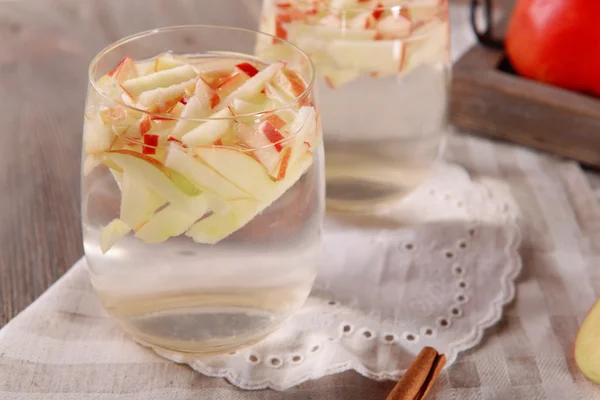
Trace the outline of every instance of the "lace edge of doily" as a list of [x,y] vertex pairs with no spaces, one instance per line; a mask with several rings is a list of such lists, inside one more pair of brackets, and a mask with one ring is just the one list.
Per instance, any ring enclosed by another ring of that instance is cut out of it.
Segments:
[[[491,312],[485,316],[478,322],[470,335],[463,339],[450,345],[450,351],[446,353],[447,361],[447,366],[451,365],[456,359],[459,353],[478,345],[483,338],[486,329],[496,324],[502,317],[504,306],[512,301],[516,294],[516,285],[515,280],[521,271],[522,267],[522,262],[519,252],[522,239],[519,225],[511,222],[505,226],[511,232],[506,250],[508,263],[511,267],[506,270],[501,282],[502,290],[500,295],[492,304]],[[377,381],[392,380],[397,380],[406,370],[375,372],[365,367],[357,361],[350,360],[332,365],[321,374],[317,375],[306,374],[284,383],[271,381],[273,380],[249,381],[242,378],[230,369],[218,368],[212,368],[199,362],[186,362],[182,360],[178,362],[188,364],[194,370],[207,376],[223,378],[238,387],[249,390],[268,389],[279,391],[285,390],[312,379],[316,379],[349,370],[353,370],[366,377]],[[169,359],[174,360],[173,354],[155,350],[159,355]]]

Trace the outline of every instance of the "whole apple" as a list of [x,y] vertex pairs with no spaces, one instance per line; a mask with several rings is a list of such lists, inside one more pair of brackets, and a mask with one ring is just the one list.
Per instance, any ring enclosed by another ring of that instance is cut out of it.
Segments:
[[591,93],[600,97],[600,0],[518,0],[509,23],[505,44],[505,50],[515,70],[522,76],[553,85],[576,91]]

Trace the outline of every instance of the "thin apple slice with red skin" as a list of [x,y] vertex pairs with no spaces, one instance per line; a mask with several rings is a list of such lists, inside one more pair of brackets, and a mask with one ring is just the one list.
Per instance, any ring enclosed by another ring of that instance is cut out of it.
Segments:
[[[249,222],[257,215],[279,198],[301,178],[311,166],[313,162],[313,156],[309,153],[305,153],[298,161],[296,165],[288,165],[286,176],[277,182],[273,182],[269,180],[270,184],[263,188],[262,194],[264,199],[257,201],[251,199],[234,201],[230,202],[231,210],[227,213],[222,215],[216,214],[211,215],[199,221],[190,228],[186,234],[198,243],[214,244],[227,237],[244,226]],[[238,172],[237,178],[246,182],[251,181],[250,175],[246,176]],[[240,168],[243,171],[248,172],[248,170]]]
[[145,92],[151,91],[160,88],[167,88],[171,86],[185,82],[197,77],[198,75],[192,66],[186,64],[181,66],[166,70],[160,71],[147,75],[128,80],[122,83],[122,86],[125,91],[134,98],[136,98]]
[[[273,145],[263,132],[254,129],[244,124],[238,124],[236,127],[236,133],[239,140],[251,149],[251,153],[270,174],[274,172],[280,160],[279,152],[275,145]],[[281,150],[281,145],[277,147]]]
[[244,100],[249,100],[253,97],[259,94],[264,87],[266,83],[270,81],[277,72],[283,68],[285,64],[282,62],[276,62],[269,65],[243,84],[243,85],[231,93],[226,97],[221,99],[221,102],[214,108],[217,112],[231,105],[234,99],[237,98]]
[[400,39],[405,38],[410,36],[412,31],[412,24],[410,20],[400,15],[397,16],[392,15],[382,18],[378,23],[376,29],[383,39]]
[[110,71],[107,75],[113,78],[120,83],[123,83],[124,81],[138,77],[138,73],[135,61],[127,56],[122,59],[114,69]]
[[197,187],[190,182],[187,178],[165,166],[159,161],[147,155],[123,149],[106,152],[105,157],[116,164],[126,172],[131,174],[133,178],[138,180],[171,203],[181,207],[187,207],[187,200],[191,196],[195,196],[201,193]]
[[103,254],[106,254],[112,246],[127,235],[131,230],[129,226],[119,219],[115,219],[100,230],[100,247]]
[[266,119],[265,120],[269,122],[276,130],[280,130],[282,128],[288,123],[278,115],[276,114],[270,114],[264,118]]
[[190,121],[190,119],[203,119],[207,117],[211,114],[212,105],[214,97],[216,94],[212,88],[201,78],[197,80],[195,92],[193,96],[189,98],[181,114],[181,118],[176,124],[171,133],[171,137],[181,140],[182,136],[196,127],[202,122],[198,121]]
[[286,147],[281,153],[281,157],[280,164],[278,168],[277,180],[280,180],[285,178],[289,165],[292,152],[292,148],[290,147]]
[[251,78],[246,73],[242,72],[238,72],[224,80],[215,90],[219,97],[220,98],[225,98],[240,87]]
[[306,89],[306,85],[302,79],[295,71],[287,69],[277,71],[272,80],[273,85],[284,93],[292,100],[298,97],[303,94]]
[[[275,148],[280,153],[282,149],[282,142],[285,138],[279,130],[268,120],[267,120],[260,124],[259,129],[267,139],[271,143],[272,143]],[[283,120],[279,119],[283,125],[278,122],[278,125],[281,127],[286,124]]]
[[331,43],[330,50],[330,54],[336,65],[343,69],[357,69],[363,71],[400,71],[403,66],[405,51],[405,43],[400,40],[384,40],[368,42],[362,41],[336,40]]
[[256,75],[259,71],[255,66],[248,62],[244,62],[236,65],[236,68],[250,77],[252,77]]
[[261,164],[247,152],[242,150],[230,147],[220,147],[207,146],[194,148],[194,155],[204,162],[219,174],[252,196],[260,201],[267,200],[272,196],[270,194],[275,186],[275,182],[271,179]]
[[159,136],[158,134],[152,133],[147,133],[143,135],[143,141],[144,145],[142,147],[142,154],[152,155],[156,154],[156,147],[158,146]]
[[263,111],[263,106],[254,102],[251,102],[239,99],[234,99],[231,107],[235,114],[239,115],[256,113],[262,111]]
[[384,15],[385,9],[382,3],[380,2],[378,2],[375,6],[373,12],[372,10],[372,15],[375,20],[380,20]]
[[182,141],[186,146],[191,147],[210,145],[227,133],[232,129],[234,120],[232,118],[234,115],[230,107],[229,107],[211,115],[210,119],[188,132],[182,137]]
[[250,198],[250,194],[239,188],[212,168],[199,159],[195,158],[176,145],[172,145],[169,149],[165,162],[166,166],[174,170],[187,177],[191,182],[204,191],[209,191],[226,200],[230,200]]
[[163,113],[170,109],[190,90],[195,86],[197,79],[193,77],[192,79],[168,87],[158,88],[143,92],[139,97],[137,102],[151,112],[158,113]]
[[281,105],[288,103],[290,100],[282,91],[275,87],[270,83],[265,84],[265,93],[266,97],[275,101]]

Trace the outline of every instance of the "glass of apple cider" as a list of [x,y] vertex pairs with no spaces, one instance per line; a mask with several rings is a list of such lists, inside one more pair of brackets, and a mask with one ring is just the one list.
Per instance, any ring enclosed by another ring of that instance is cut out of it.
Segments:
[[[84,246],[93,286],[110,315],[141,344],[178,351],[205,353],[227,351],[255,342],[272,332],[305,301],[314,279],[324,207],[324,170],[320,118],[316,101],[315,70],[309,57],[292,44],[265,34],[234,28],[203,26],[181,26],[144,32],[121,40],[102,50],[91,63],[83,135],[82,188],[82,218]],[[276,58],[251,56],[261,37],[286,48],[286,54]]]
[[[326,158],[327,206],[340,210],[365,212],[390,205],[419,185],[427,176],[439,153],[447,125],[448,87],[450,62],[448,9],[447,0],[265,0],[259,29],[290,41],[309,54],[317,68],[319,93],[323,120]],[[257,54],[283,54],[286,49],[278,43],[264,41],[258,49]]]

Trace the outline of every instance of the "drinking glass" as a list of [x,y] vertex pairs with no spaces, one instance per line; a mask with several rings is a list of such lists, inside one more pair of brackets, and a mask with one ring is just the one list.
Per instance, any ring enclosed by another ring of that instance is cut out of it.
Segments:
[[[94,288],[109,314],[137,341],[148,346],[180,351],[204,353],[228,351],[258,341],[276,329],[292,313],[304,303],[314,281],[324,207],[324,168],[319,111],[316,103],[315,70],[310,58],[293,45],[268,35],[241,29],[211,26],[178,26],[144,32],[123,39],[104,48],[91,62],[83,135],[82,188],[82,221],[85,252]],[[262,37],[287,49],[285,58],[261,59],[251,55]]]
[[[448,8],[446,0],[264,0],[260,30],[287,39],[302,48],[314,60],[319,76],[318,84],[323,121],[326,161],[327,205],[333,209],[364,212],[391,205],[420,184],[427,176],[439,153],[447,126],[448,87],[450,63]],[[277,53],[278,42],[262,48],[262,53]]]

